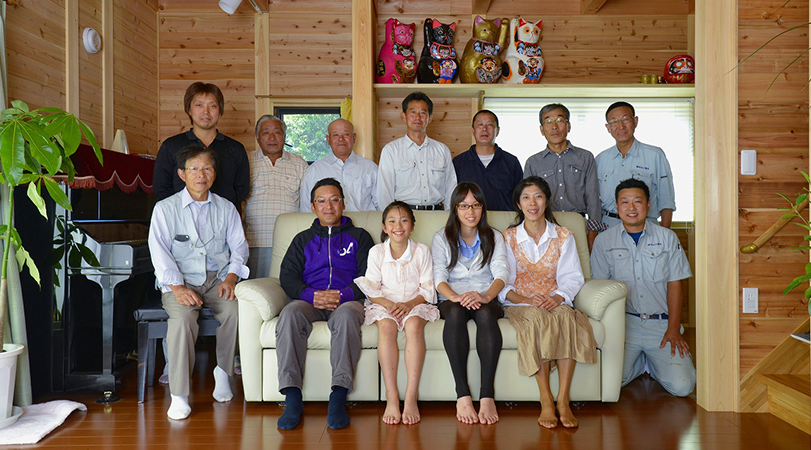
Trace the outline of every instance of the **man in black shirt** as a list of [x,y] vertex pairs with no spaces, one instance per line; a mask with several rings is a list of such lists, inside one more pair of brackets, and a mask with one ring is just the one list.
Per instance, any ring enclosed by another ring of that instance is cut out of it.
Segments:
[[223,111],[224,101],[222,92],[216,85],[196,82],[187,88],[184,98],[184,109],[191,121],[192,129],[166,139],[161,146],[156,159],[153,176],[153,189],[159,200],[164,199],[183,189],[185,185],[177,174],[176,154],[183,148],[192,144],[201,145],[214,150],[219,159],[217,178],[212,186],[211,191],[230,201],[238,208],[240,204],[248,195],[250,188],[250,170],[246,150],[241,143],[218,132],[216,126]]

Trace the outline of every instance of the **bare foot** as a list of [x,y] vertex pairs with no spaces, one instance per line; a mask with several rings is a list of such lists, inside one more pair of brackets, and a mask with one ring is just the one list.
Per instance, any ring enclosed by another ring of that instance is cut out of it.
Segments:
[[542,411],[538,419],[538,423],[542,426],[549,429],[557,427],[558,423],[558,419],[556,415],[555,410],[554,404],[551,404],[547,406],[542,405]]
[[467,424],[474,424],[478,422],[478,417],[473,406],[472,400],[471,396],[465,396],[457,399],[456,407],[457,411],[456,417],[458,421]]
[[480,409],[478,415],[479,422],[483,424],[494,424],[499,421],[499,418],[494,400],[493,398],[482,398],[480,401]]
[[382,421],[387,424],[395,425],[400,423],[401,417],[399,406],[399,399],[388,399],[386,407]]
[[567,428],[573,428],[578,427],[579,423],[578,419],[574,415],[570,408],[569,402],[558,402],[557,409],[560,416],[560,421],[563,426]]
[[402,419],[403,424],[409,425],[412,424],[416,424],[420,422],[420,415],[419,410],[416,399],[412,400],[406,399],[404,402],[403,414]]

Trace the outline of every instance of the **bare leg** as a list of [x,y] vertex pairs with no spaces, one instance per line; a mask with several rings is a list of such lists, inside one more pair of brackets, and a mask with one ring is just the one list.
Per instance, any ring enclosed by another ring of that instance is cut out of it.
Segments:
[[398,331],[396,323],[393,320],[387,319],[376,321],[379,330],[378,357],[386,389],[387,404],[382,421],[387,424],[396,424],[400,423],[401,417],[399,401],[399,393],[397,385],[397,370],[399,358],[399,351],[397,343],[397,335]]
[[579,421],[574,415],[570,408],[569,399],[569,392],[570,388],[576,361],[572,359],[557,360],[558,369],[559,383],[560,387],[557,400],[557,409],[560,417],[560,421],[564,427],[571,428],[578,427]]
[[480,408],[478,416],[479,418],[479,422],[483,424],[494,424],[499,421],[499,417],[497,411],[494,399],[492,398],[480,398]]
[[417,424],[420,420],[420,415],[418,405],[418,389],[425,356],[425,348],[424,329],[426,321],[416,316],[412,316],[406,320],[405,325],[406,338],[405,357],[405,361],[407,372],[407,384],[403,412],[403,424]]
[[478,423],[478,417],[474,408],[471,395],[457,398],[456,406],[457,412],[456,416],[458,421],[467,424],[473,424]]
[[549,362],[544,362],[539,370],[535,375],[536,381],[538,385],[540,396],[540,401],[542,410],[538,420],[539,424],[546,428],[555,428],[558,424],[558,420],[556,416],[554,400],[549,383],[550,366]]

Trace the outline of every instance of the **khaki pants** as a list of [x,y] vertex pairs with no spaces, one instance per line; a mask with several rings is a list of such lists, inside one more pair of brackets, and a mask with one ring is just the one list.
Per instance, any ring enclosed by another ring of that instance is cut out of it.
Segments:
[[[198,333],[198,324],[199,306],[187,306],[179,304],[171,291],[162,294],[163,307],[169,316],[167,336],[166,340],[168,345],[169,384],[171,395],[188,396],[190,392],[190,380],[195,360],[195,344]],[[185,286],[197,293],[203,301],[203,306],[210,308],[220,325],[216,332],[216,345],[217,365],[225,371],[230,377],[233,373],[233,367],[236,345],[238,322],[238,306],[236,301],[226,301],[218,296],[218,288],[221,283],[214,272],[208,272],[206,280],[202,286]]]

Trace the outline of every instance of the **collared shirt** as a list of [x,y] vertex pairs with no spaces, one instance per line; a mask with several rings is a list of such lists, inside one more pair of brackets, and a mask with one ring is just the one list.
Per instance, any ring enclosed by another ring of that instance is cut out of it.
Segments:
[[432,259],[430,250],[426,245],[409,239],[407,248],[400,258],[395,259],[391,253],[390,240],[376,245],[369,250],[367,267],[364,275],[353,280],[362,292],[369,298],[384,298],[396,302],[408,302],[420,294],[427,304],[437,304],[437,298],[433,280]]
[[272,247],[276,219],[279,214],[298,211],[300,192],[300,185],[308,166],[306,161],[298,155],[283,150],[282,156],[277,159],[274,165],[261,149],[249,153],[250,177],[250,194],[246,200],[244,212],[244,221],[246,237],[251,247]]
[[[453,291],[459,294],[475,291],[483,295],[496,279],[500,279],[506,283],[509,273],[509,269],[507,261],[507,252],[503,237],[499,231],[494,228],[494,247],[490,261],[482,267],[483,253],[480,245],[473,257],[467,258],[462,254],[458,257],[457,264],[449,270],[447,266],[451,259],[451,250],[442,228],[434,234],[431,249],[433,261],[433,272],[435,287],[443,282],[447,283]],[[443,295],[439,294],[440,301],[447,300]]]
[[520,163],[515,156],[505,151],[496,145],[492,160],[486,167],[477,153],[473,144],[469,150],[462,153],[453,158],[453,164],[456,171],[456,175],[459,182],[465,181],[477,183],[483,190],[488,210],[497,211],[513,211],[512,198],[513,189],[524,178]]
[[524,177],[538,176],[544,179],[549,185],[552,195],[551,208],[555,211],[567,211],[587,214],[589,219],[599,222],[602,217],[600,198],[600,193],[594,156],[591,152],[574,146],[568,141],[567,149],[558,154],[547,148],[527,159],[524,170]]
[[467,258],[473,258],[479,249],[481,242],[477,233],[473,245],[468,245],[460,235],[459,244],[459,248],[461,255]]
[[335,179],[341,183],[345,198],[345,211],[372,211],[380,209],[377,200],[377,186],[378,166],[372,161],[352,152],[345,162],[330,152],[326,156],[309,166],[301,182],[301,194],[299,206],[301,212],[311,212],[311,201],[310,197],[312,188],[318,181],[330,177]]
[[378,204],[383,208],[396,199],[411,205],[434,205],[444,202],[446,206],[449,204],[453,190],[457,183],[456,174],[451,161],[451,153],[447,146],[426,136],[422,145],[418,145],[406,135],[387,144],[382,150],[379,163],[377,191]]
[[[561,253],[558,261],[556,277],[557,289],[549,295],[559,294],[563,297],[566,304],[573,307],[573,300],[584,283],[584,277],[576,247],[574,236],[570,235],[564,242],[561,248]],[[523,222],[516,227],[516,241],[523,249],[530,262],[534,264],[543,256],[547,249],[551,239],[559,237],[552,223],[546,220],[546,229],[537,244],[527,232]],[[509,276],[505,286],[499,294],[500,301],[506,306],[518,306],[527,304],[515,304],[506,299],[507,292],[515,290],[517,260],[508,245],[506,254],[509,266]]]
[[[250,189],[250,170],[247,154],[243,145],[237,141],[218,132],[210,147],[218,156],[217,175],[212,187],[211,191],[230,201],[238,207],[247,196]],[[153,173],[153,190],[160,201],[184,189],[186,184],[177,175],[177,153],[186,146],[194,144],[206,147],[198,137],[190,130],[168,138],[162,143],[156,158]]]
[[[245,239],[241,221],[235,207],[231,206],[227,216],[225,230],[212,230],[208,218],[208,212],[213,206],[211,192],[206,202],[195,202],[186,188],[181,191],[181,204],[184,210],[188,210],[200,239],[205,241],[224,238],[230,252],[230,257],[227,273],[234,273],[241,279],[248,278],[249,270],[246,264],[248,256],[248,245]],[[184,278],[172,254],[172,247],[175,234],[170,231],[181,224],[170,224],[162,209],[155,207],[150,225],[149,242],[150,253],[157,280],[163,292],[171,292],[169,285],[185,285]],[[222,269],[207,255],[206,260],[206,269],[210,271],[218,271]],[[201,213],[206,214],[205,221],[200,218]],[[224,200],[223,204],[228,205]]]
[[640,314],[655,314],[668,313],[667,296],[667,282],[688,278],[692,276],[686,256],[675,233],[671,230],[646,221],[643,232],[637,245],[621,223],[599,234],[595,240],[591,255],[591,274],[594,279],[609,279],[623,282],[629,287],[625,311]]
[[648,218],[654,221],[659,217],[661,209],[676,209],[672,170],[665,154],[661,148],[645,144],[636,139],[624,158],[618,149],[616,145],[600,153],[595,159],[600,189],[600,196],[603,210],[617,214],[616,204],[615,189],[620,182],[630,178],[638,179],[646,183],[650,191],[650,206],[648,214]]

